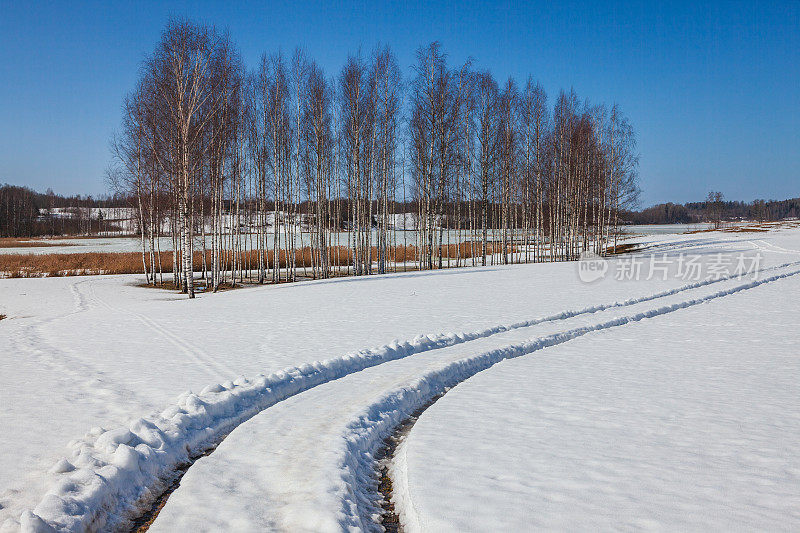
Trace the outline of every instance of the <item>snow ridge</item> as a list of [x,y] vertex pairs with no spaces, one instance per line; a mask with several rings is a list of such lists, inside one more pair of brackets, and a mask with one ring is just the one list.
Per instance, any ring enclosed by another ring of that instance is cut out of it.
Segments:
[[[408,385],[391,391],[369,406],[349,425],[343,437],[347,446],[341,469],[343,481],[352,490],[342,494],[342,525],[344,529],[356,528],[365,531],[382,531],[379,521],[382,510],[376,503],[377,483],[374,474],[374,454],[397,425],[438,395],[444,393],[455,385],[504,360],[524,356],[548,347],[558,345],[591,332],[617,327],[697,305],[781,279],[800,274],[799,269],[712,293],[702,297],[687,300],[588,326],[581,327],[488,351],[476,356],[459,360],[424,375]],[[389,468],[393,483],[393,502],[406,532],[415,532],[424,530],[409,495],[404,446],[401,441],[396,453],[396,459]]]
[[[73,457],[60,460],[50,472],[64,474],[33,510],[25,511],[19,519],[23,531],[91,531],[121,527],[139,510],[147,507],[171,481],[176,470],[219,441],[237,426],[277,402],[321,384],[376,365],[426,351],[462,343],[511,330],[653,300],[734,278],[730,276],[702,281],[648,296],[593,306],[508,325],[501,325],[474,332],[419,336],[408,342],[395,341],[387,345],[285,369],[271,374],[238,379],[207,387],[198,394],[189,391],[180,396],[176,404],[157,414],[135,420],[127,426],[109,430],[94,427],[84,438],[70,442]],[[348,444],[358,446],[351,452],[354,487],[364,487],[372,471],[371,459],[360,456],[358,451],[370,450],[401,420],[432,396],[431,391],[440,391],[506,358],[519,356],[591,331],[649,317],[648,312],[588,328],[581,328],[514,347],[501,348],[469,361],[461,361],[434,375],[423,377],[410,389],[394,393],[394,398],[375,405],[365,416],[359,436]],[[662,309],[669,311],[742,290],[797,273],[779,275]],[[363,516],[362,510],[371,500],[352,501],[347,516]],[[761,270],[772,270],[800,264],[796,261]]]

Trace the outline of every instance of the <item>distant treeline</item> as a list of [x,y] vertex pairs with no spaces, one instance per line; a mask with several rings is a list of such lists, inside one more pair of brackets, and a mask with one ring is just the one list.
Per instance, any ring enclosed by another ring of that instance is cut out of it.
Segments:
[[660,204],[638,211],[628,211],[621,215],[625,221],[634,224],[668,224],[679,223],[683,224],[712,222],[714,208],[721,209],[721,218],[728,221],[745,219],[759,221],[772,221],[800,217],[800,198],[784,200],[756,200],[752,202],[733,201],[713,202],[691,202],[683,204],[667,203]]
[[[114,229],[101,219],[92,220],[91,216],[86,216],[86,208],[110,208],[131,206],[131,199],[121,195],[93,197],[80,195],[68,196],[57,195],[50,188],[44,193],[37,192],[27,187],[8,185],[0,185],[0,237],[30,237],[59,234],[89,234],[93,232],[113,231]],[[71,216],[55,216],[57,211],[65,211],[74,210]]]

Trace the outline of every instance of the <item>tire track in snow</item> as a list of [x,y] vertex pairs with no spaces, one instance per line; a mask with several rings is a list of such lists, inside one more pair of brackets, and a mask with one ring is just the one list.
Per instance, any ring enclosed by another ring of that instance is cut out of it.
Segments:
[[110,311],[133,317],[140,321],[144,325],[162,337],[203,368],[210,374],[219,377],[229,377],[237,375],[233,370],[219,362],[202,350],[168,330],[146,315],[130,310],[125,310],[113,306],[98,296],[92,285],[89,285],[91,293],[91,298],[99,305]]
[[[736,278],[725,277],[695,283],[647,296],[560,313],[546,317],[488,328],[477,332],[421,336],[404,343],[395,342],[381,347],[286,369],[267,376],[259,375],[252,379],[240,378],[233,383],[208,387],[199,394],[186,393],[180,397],[178,404],[168,408],[159,415],[135,421],[128,426],[108,431],[76,444],[71,463],[65,459],[76,471],[65,475],[33,511],[27,511],[20,517],[23,528],[35,530],[36,524],[45,524],[61,531],[73,531],[117,526],[149,505],[172,480],[177,468],[217,443],[235,427],[267,408],[289,397],[319,385],[380,364],[417,354],[547,322],[555,322],[604,310],[647,302]],[[798,264],[794,262],[762,270],[774,270]]]
[[46,341],[37,331],[42,325],[27,325],[20,334],[11,339],[20,352],[33,355],[38,362],[49,368],[65,383],[64,390],[69,391],[71,401],[83,401],[89,397],[112,413],[112,418],[120,418],[129,413],[132,400],[141,407],[147,405],[139,393],[117,381],[106,381],[109,377],[96,367],[71,356],[68,352]]
[[[132,400],[142,406],[146,404],[137,392],[118,382],[109,383],[99,378],[106,378],[105,374],[96,367],[71,355],[65,350],[45,340],[41,332],[44,326],[91,310],[89,303],[78,287],[92,280],[84,279],[69,283],[68,287],[73,299],[73,310],[68,313],[43,319],[35,319],[29,324],[24,325],[19,333],[13,337],[12,341],[20,353],[27,353],[35,357],[37,361],[54,371],[66,384],[64,389],[71,392],[74,400],[83,400],[88,397],[94,397],[96,401],[111,409],[115,415],[123,416],[129,411]],[[126,409],[117,409],[118,405],[125,405]]]
[[[459,360],[425,374],[406,386],[391,391],[363,410],[361,415],[350,424],[343,436],[346,447],[346,455],[340,466],[354,492],[343,500],[341,511],[346,518],[341,526],[359,528],[364,531],[381,530],[374,518],[383,514],[375,473],[379,471],[380,466],[372,459],[396,429],[413,416],[419,416],[424,407],[456,385],[504,360],[525,356],[549,347],[559,345],[592,332],[611,329],[674,312],[800,274],[800,270],[794,270],[696,298],[587,326],[580,327],[517,344],[509,345],[472,357]],[[415,516],[408,516],[408,511],[413,509],[413,503],[410,499],[405,463],[402,459],[393,461],[389,469],[394,490],[393,502],[400,511],[401,525],[405,524],[412,531],[420,531],[419,523]],[[357,508],[357,516],[349,511]],[[403,453],[401,444],[399,454]]]
[[[386,392],[413,381],[429,369],[436,369],[465,356],[464,351],[477,356],[506,344],[516,344],[531,338],[531,331],[523,330],[500,342],[489,340],[472,346],[462,345],[375,367],[317,387],[265,411],[239,428],[210,456],[189,469],[185,484],[166,506],[164,515],[154,523],[156,531],[167,531],[198,528],[211,531],[235,526],[255,530],[263,527],[293,531],[338,531],[365,527],[357,520],[340,523],[338,516],[361,516],[350,512],[357,502],[375,496],[369,490],[353,495],[352,475],[343,485],[338,471],[364,460],[365,484],[369,484],[373,457],[367,451],[343,456],[345,446],[366,431],[360,424],[349,433],[343,430],[363,405],[375,420],[384,421],[390,417],[373,404],[375,398],[382,398]],[[540,334],[570,331],[570,326],[559,323]],[[581,325],[602,322],[601,318],[591,317],[577,322]],[[334,504],[330,505],[330,495],[336,495]],[[670,301],[688,301],[687,296]],[[195,504],[201,508],[193,512]],[[263,462],[252,457],[263,457]],[[649,306],[639,308],[646,312]]]
[[82,293],[78,290],[77,286],[81,284],[85,283],[90,280],[84,280],[69,284],[69,288],[73,297],[74,307],[73,314],[74,314],[88,310],[88,306],[84,297]]
[[796,250],[788,249],[784,248],[768,242],[764,240],[757,240],[764,246],[759,246],[758,244],[754,243],[761,251],[766,251],[766,252],[783,254],[800,255],[800,251]]
[[[60,290],[69,291],[73,301],[72,309],[60,314],[44,318],[34,317],[9,324],[16,329],[9,336],[11,349],[8,356],[21,360],[27,360],[47,371],[55,389],[64,400],[74,405],[91,407],[105,420],[117,421],[129,419],[131,409],[145,410],[149,404],[139,391],[129,388],[125,383],[114,380],[95,365],[78,357],[73,350],[66,349],[48,340],[43,334],[45,326],[94,309],[77,288],[88,282],[88,279],[72,279]],[[17,495],[45,483],[43,479],[34,481],[22,479],[15,481],[12,486],[10,478],[0,494],[0,530],[5,531],[6,522],[16,522],[19,513],[15,499]],[[58,461],[60,450],[52,450],[52,463],[41,468],[46,469]],[[42,462],[47,461],[49,452],[37,459]]]
[[216,360],[205,352],[173,333],[150,318],[142,314],[132,313],[136,318],[153,331],[159,334],[175,347],[212,374],[223,377],[231,377],[237,375],[233,370]]
[[[354,508],[375,499],[375,492],[358,488],[374,486],[373,467],[374,452],[363,446],[365,435],[374,429],[370,424],[350,423],[364,413],[366,418],[379,424],[392,425],[392,413],[384,410],[385,402],[375,401],[417,382],[419,377],[466,358],[464,350],[475,357],[481,357],[503,345],[515,347],[530,341],[530,331],[523,330],[504,343],[490,340],[471,347],[464,345],[376,367],[315,388],[262,413],[238,429],[209,457],[189,468],[185,486],[176,492],[174,505],[167,503],[163,517],[154,524],[157,531],[189,529],[212,530],[233,527],[256,530],[264,527],[294,531],[333,531],[377,528],[369,510],[363,515]],[[594,327],[626,313],[614,313],[602,319],[593,316],[569,327],[559,323],[543,332],[537,339],[548,338],[547,333],[562,334],[576,329],[577,325]],[[698,301],[702,295],[686,295],[669,301],[680,306],[693,299]],[[654,306],[645,305],[627,315],[639,315],[637,311],[650,312]],[[727,287],[733,291],[742,290],[742,283]],[[658,309],[666,308],[666,302],[660,302]],[[355,482],[353,472],[360,477]]]
[[[646,255],[659,253],[674,254],[683,254],[685,250],[695,250],[705,248],[720,248],[726,250],[728,254],[731,254],[731,245],[749,244],[756,249],[760,248],[752,241],[745,241],[740,239],[732,238],[724,239],[707,237],[709,238],[699,238],[674,241],[661,242],[645,244],[642,248],[629,253],[629,255]],[[704,255],[702,252],[698,253],[696,251],[696,255]]]

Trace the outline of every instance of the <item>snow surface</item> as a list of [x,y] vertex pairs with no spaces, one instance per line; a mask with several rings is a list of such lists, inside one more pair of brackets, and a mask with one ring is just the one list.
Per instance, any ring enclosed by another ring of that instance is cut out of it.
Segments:
[[703,223],[697,223],[693,224],[662,224],[626,225],[620,227],[620,231],[624,233],[647,235],[657,235],[678,234],[692,231],[705,230],[713,228],[713,224]]
[[[96,220],[99,211],[103,212],[105,219],[120,227],[123,235],[110,235],[105,231],[102,236],[89,237],[53,238],[46,237],[22,239],[31,242],[31,246],[19,247],[0,247],[0,254],[43,254],[114,253],[141,252],[141,236],[132,235],[138,224],[134,210],[127,208],[81,208],[86,215],[91,214],[92,220]],[[389,222],[390,245],[415,245],[418,237],[415,222],[416,215],[412,213],[393,214],[393,220]],[[286,232],[294,234],[296,247],[310,246],[312,230],[305,215],[295,218],[296,224],[280,223],[278,241],[281,247],[286,247]],[[252,250],[257,237],[256,227],[243,219],[240,229],[240,238],[243,245]],[[169,236],[170,230],[169,222],[163,222],[161,232],[163,236],[158,239],[157,248],[163,251],[170,251],[173,247],[173,238]],[[267,249],[272,248],[274,241],[275,212],[267,212],[266,221],[270,229],[266,237]],[[331,242],[343,246],[348,246],[349,232],[331,233]],[[72,208],[54,208],[52,214],[57,218],[73,218]],[[222,225],[225,232],[230,232],[236,224],[235,218],[230,215],[223,215]],[[444,242],[456,242],[463,240],[463,236],[454,231],[446,231],[443,236]],[[210,248],[212,228],[207,222],[205,229],[206,233],[206,246]],[[203,242],[203,234],[195,234],[195,245],[201,249]],[[372,229],[373,242],[377,241],[378,229]],[[284,213],[284,220],[288,220],[288,214]]]
[[69,531],[123,525],[131,509],[147,500],[177,465],[237,427],[212,454],[191,466],[154,525],[158,530],[182,528],[199,516],[209,520],[203,529],[338,529],[347,525],[373,528],[371,453],[391,428],[434,394],[507,357],[531,353],[602,328],[628,330],[628,323],[754,290],[785,283],[798,268],[800,231],[778,231],[767,234],[714,234],[642,237],[659,253],[763,253],[764,274],[756,282],[745,278],[691,284],[676,278],[619,282],[610,277],[591,284],[579,282],[574,263],[493,267],[310,282],[202,295],[192,303],[167,292],[133,286],[136,276],[0,280],[0,312],[10,317],[0,322],[0,422],[0,438],[0,521],[5,529],[34,529],[46,525]]
[[[256,531],[265,527],[288,531],[338,531],[343,528],[378,529],[372,520],[378,509],[366,503],[375,487],[368,481],[373,467],[371,457],[392,428],[435,395],[506,358],[517,358],[598,330],[609,329],[683,309],[798,274],[800,269],[796,269],[745,284],[725,283],[726,287],[685,300],[683,293],[658,298],[659,308],[645,302],[607,310],[544,322],[460,345],[444,348],[380,366],[326,384],[269,409],[234,431],[212,455],[194,464],[156,522],[156,531],[234,529]],[[419,470],[424,479],[429,459],[424,448]],[[480,531],[493,530],[491,518],[474,529]],[[464,440],[472,441],[475,432],[461,427]],[[439,524],[433,522],[419,529],[423,531],[439,530]],[[476,506],[479,502],[458,500],[462,508]],[[508,388],[494,388],[496,395],[507,396]],[[457,454],[458,444],[446,449],[445,455]],[[446,441],[450,431],[433,430]],[[281,502],[273,511],[263,502]],[[502,427],[494,429],[496,438],[502,441]],[[453,479],[459,479],[459,471],[445,473]],[[430,506],[435,514],[439,501]],[[291,413],[307,413],[301,418]]]
[[[41,242],[42,246],[34,245],[22,247],[0,247],[0,254],[18,255],[27,254],[59,254],[96,253],[141,253],[141,237],[121,236],[114,237],[81,237],[52,239],[48,238],[23,239],[35,243]],[[415,245],[419,234],[413,231],[390,232],[390,245]],[[297,247],[309,246],[311,242],[311,234],[306,227],[302,232],[295,226],[290,229],[295,236],[295,243]],[[348,233],[340,232],[331,236],[333,245],[348,246]],[[172,237],[160,237],[158,245],[162,251],[171,251],[173,247]],[[256,240],[256,233],[242,235],[240,239],[243,244],[252,249]],[[286,247],[284,230],[282,225],[278,241],[282,247]],[[274,242],[274,234],[270,232],[267,236],[267,249],[271,249]],[[195,245],[197,249],[202,248],[203,236],[195,236]],[[451,239],[454,243],[463,238],[451,232]],[[206,241],[207,248],[211,247],[210,229]],[[373,242],[377,242],[377,230],[373,230]],[[445,242],[447,242],[447,233],[445,233]]]
[[531,357],[506,361],[456,386],[422,414],[397,452],[393,472],[396,499],[406,531],[634,530],[713,531],[797,531],[800,526],[800,359],[797,352],[800,345],[800,277],[796,276],[662,317],[588,335]]

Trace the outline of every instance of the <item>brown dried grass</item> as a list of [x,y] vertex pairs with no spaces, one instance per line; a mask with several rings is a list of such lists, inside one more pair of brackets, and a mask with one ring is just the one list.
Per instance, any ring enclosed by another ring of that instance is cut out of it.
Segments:
[[63,276],[68,275],[140,273],[142,269],[141,254],[136,252],[126,253],[110,253],[89,252],[70,254],[51,253],[45,254],[0,254],[0,271],[11,277]]
[[123,239],[138,238],[139,234],[126,233],[119,231],[105,231],[101,233],[88,235],[76,233],[75,234],[52,235],[45,237],[49,240],[72,240],[99,239],[119,238]]
[[757,233],[768,232],[769,230],[768,228],[752,227],[742,227],[734,226],[736,227],[724,228],[720,231],[732,233]]
[[24,239],[4,237],[5,238],[0,238],[0,248],[16,248],[39,247],[64,246],[69,245],[66,243],[57,243],[40,240]]
[[[13,278],[25,277],[91,275],[100,274],[130,274],[142,272],[142,258],[140,252],[83,252],[85,253],[9,254],[0,254],[0,273]],[[475,255],[481,255],[481,244],[465,242],[442,247],[442,256],[447,259],[472,257],[474,247]],[[412,262],[418,259],[418,247],[410,245],[391,246],[388,251],[388,262],[393,263]],[[329,248],[330,266],[347,266],[352,264],[353,254],[352,249],[342,246]],[[320,263],[320,255],[318,251],[313,252],[308,246],[295,251],[295,266],[309,268]],[[257,269],[259,258],[259,251],[249,250],[241,254],[242,267],[253,270]],[[161,253],[161,263],[164,273],[172,273],[172,251]],[[290,256],[288,251],[280,250],[278,257],[278,262],[281,268],[287,267]],[[202,250],[194,253],[193,263],[195,272],[202,270]],[[231,252],[223,252],[221,259],[224,268],[229,269],[232,257]],[[274,268],[274,252],[270,250],[264,255],[268,268]],[[211,251],[206,251],[206,265],[212,265]],[[488,253],[495,253],[496,247],[490,244],[486,246]],[[372,257],[377,260],[377,248],[372,246]]]
[[636,243],[621,243],[617,244],[616,248],[612,245],[608,247],[603,251],[603,255],[607,256],[610,255],[619,255],[629,253],[636,251],[640,249],[640,245]]
[[732,233],[763,233],[773,229],[800,227],[800,221],[775,221],[773,222],[759,222],[737,223],[729,225],[724,225],[717,229],[712,228],[701,230],[686,231],[685,234],[696,234],[717,231]]

